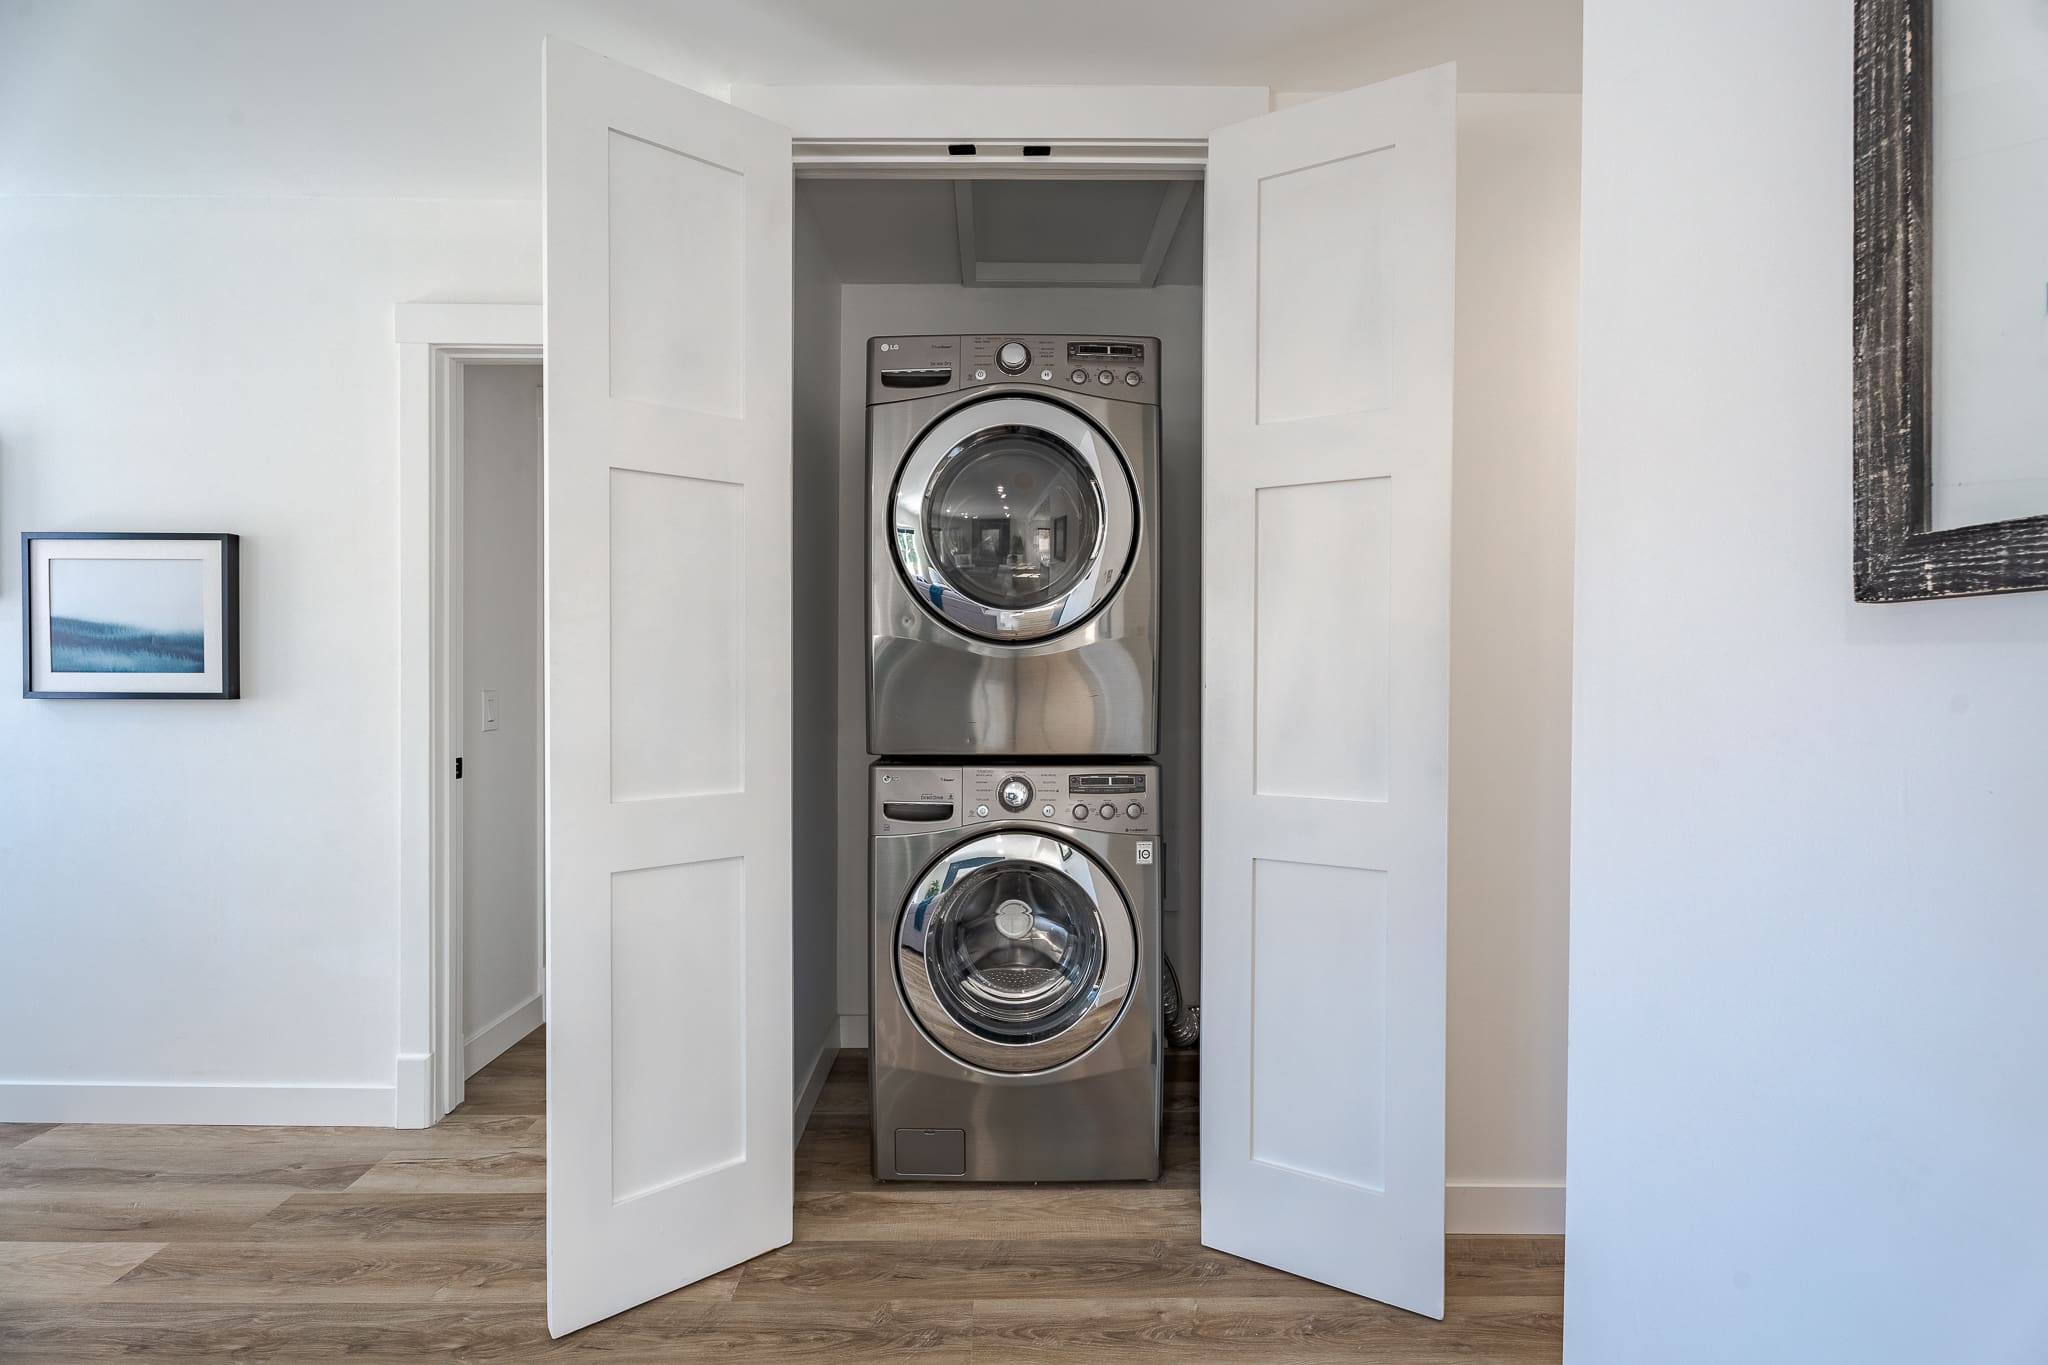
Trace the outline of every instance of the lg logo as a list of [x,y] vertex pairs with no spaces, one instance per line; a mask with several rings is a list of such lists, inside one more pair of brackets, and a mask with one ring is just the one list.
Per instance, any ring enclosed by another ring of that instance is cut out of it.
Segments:
[[880,350],[884,353],[900,349],[900,344],[883,342],[880,346]]

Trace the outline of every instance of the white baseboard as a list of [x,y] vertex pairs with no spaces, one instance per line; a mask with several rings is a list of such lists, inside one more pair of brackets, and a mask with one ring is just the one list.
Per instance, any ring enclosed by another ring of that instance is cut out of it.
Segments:
[[389,1085],[337,1086],[287,1084],[217,1084],[0,1082],[0,1122],[392,1127],[395,1089]]
[[399,1054],[396,1061],[395,1077],[393,1126],[400,1128],[425,1128],[431,1126],[437,1117],[433,1112],[433,1075],[431,1054],[423,1053]]
[[869,1023],[867,1014],[844,1014],[839,1017],[839,1047],[861,1050],[867,1049],[869,1045]]
[[1446,1229],[1448,1233],[1562,1235],[1565,1230],[1565,1186],[1561,1183],[1521,1183],[1454,1181],[1446,1185]]
[[839,1049],[838,1027],[836,1022],[828,1028],[818,1042],[805,1073],[799,1078],[795,1096],[793,1133],[799,1140],[804,1132]]
[[464,1047],[464,1078],[472,1076],[543,1023],[543,994],[538,992],[503,1013],[466,1039]]

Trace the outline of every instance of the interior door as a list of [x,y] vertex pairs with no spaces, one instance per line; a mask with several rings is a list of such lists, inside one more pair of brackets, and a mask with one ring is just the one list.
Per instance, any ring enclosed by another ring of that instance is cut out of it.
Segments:
[[559,1336],[789,1241],[792,1197],[789,517],[790,513],[791,171],[789,134],[757,116],[552,40],[545,57],[546,665],[548,1296],[550,1332]]
[[1448,65],[1253,119],[1212,135],[1207,179],[1205,308],[1202,1229],[1205,1244],[1437,1318],[1443,1316],[1445,932],[1456,71]]

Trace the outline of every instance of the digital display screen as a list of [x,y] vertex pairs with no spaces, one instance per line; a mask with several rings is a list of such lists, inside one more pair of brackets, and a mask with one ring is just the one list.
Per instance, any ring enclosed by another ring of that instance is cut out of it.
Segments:
[[1142,793],[1147,789],[1145,775],[1126,773],[1071,774],[1068,784],[1068,792],[1076,794],[1111,794]]
[[1144,346],[1135,343],[1095,342],[1070,342],[1068,346],[1068,361],[1099,361],[1103,360],[1142,363],[1144,359]]

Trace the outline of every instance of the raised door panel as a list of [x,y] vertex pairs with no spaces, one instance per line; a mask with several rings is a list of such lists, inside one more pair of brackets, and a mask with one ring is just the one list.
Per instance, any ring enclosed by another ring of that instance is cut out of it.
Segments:
[[1211,140],[1205,219],[1203,986],[1202,1218],[1205,1243],[1432,1316],[1442,1315],[1449,582],[1455,76],[1443,67],[1221,129]]

